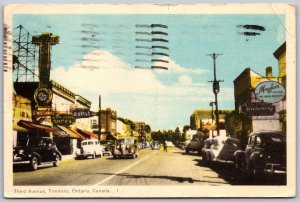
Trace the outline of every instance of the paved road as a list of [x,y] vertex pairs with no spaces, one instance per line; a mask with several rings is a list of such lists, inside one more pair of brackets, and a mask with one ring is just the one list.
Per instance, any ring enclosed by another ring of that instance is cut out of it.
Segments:
[[[196,154],[188,155],[184,154],[183,151],[177,148],[173,148],[165,152],[162,150],[155,150],[145,149],[140,151],[138,159],[114,159],[111,157],[104,157],[95,159],[79,160],[70,159],[62,162],[59,167],[46,167],[40,168],[36,171],[27,171],[23,169],[15,169],[14,174],[14,185],[103,185],[216,185],[214,186],[223,185],[252,184],[258,183],[265,184],[271,183],[268,181],[260,182],[254,182],[248,179],[241,178],[232,172],[232,166],[216,165],[209,167],[202,165],[201,157]],[[282,184],[282,181],[278,182],[270,182],[273,184]]]

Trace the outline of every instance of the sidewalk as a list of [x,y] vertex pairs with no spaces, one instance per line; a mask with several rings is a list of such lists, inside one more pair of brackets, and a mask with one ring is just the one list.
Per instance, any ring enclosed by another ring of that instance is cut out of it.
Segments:
[[71,154],[67,155],[62,155],[62,161],[73,159],[75,158],[75,154]]

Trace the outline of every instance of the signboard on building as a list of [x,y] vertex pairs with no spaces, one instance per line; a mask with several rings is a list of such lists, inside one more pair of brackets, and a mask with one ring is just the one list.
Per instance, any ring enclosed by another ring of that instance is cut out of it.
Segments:
[[37,88],[34,94],[34,98],[36,102],[38,105],[39,106],[48,106],[52,100],[53,94],[51,90],[43,87],[39,87],[41,88]]
[[53,110],[52,112],[51,107],[37,107],[32,113],[32,115],[39,117],[52,116],[53,114]]
[[59,115],[55,115],[51,116],[51,121],[52,119],[53,124],[58,125],[65,126],[69,126],[75,123],[75,117],[74,119],[73,115],[65,114],[61,114]]
[[97,113],[95,113],[86,108],[75,108],[73,112],[73,117],[76,118],[86,118],[91,117],[97,115]]
[[286,91],[283,85],[275,81],[265,81],[258,84],[255,89],[255,94],[257,98],[258,99],[263,102],[268,103],[276,103],[283,99],[285,97],[286,93]]
[[251,103],[246,103],[246,104],[242,106],[242,111],[246,113],[250,116],[270,116],[274,115],[275,110],[275,106],[272,105],[272,104],[260,102],[254,102],[256,103],[249,102]]

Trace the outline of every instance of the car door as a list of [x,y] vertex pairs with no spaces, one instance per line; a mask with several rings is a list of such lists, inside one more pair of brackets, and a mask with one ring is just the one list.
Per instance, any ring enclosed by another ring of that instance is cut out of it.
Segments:
[[250,136],[248,140],[248,144],[247,144],[245,152],[246,156],[246,162],[248,166],[250,162],[250,157],[253,152],[253,149],[255,145],[255,138],[256,136],[254,135],[252,136]]
[[51,156],[48,154],[52,152],[51,151],[49,148],[49,141],[45,139],[42,139],[40,142],[40,148],[39,155],[41,156],[42,160],[42,162],[45,162],[50,161]]

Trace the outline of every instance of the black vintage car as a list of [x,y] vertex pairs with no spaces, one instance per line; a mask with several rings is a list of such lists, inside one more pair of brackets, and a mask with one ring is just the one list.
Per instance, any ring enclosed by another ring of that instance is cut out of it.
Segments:
[[235,154],[236,159],[235,166],[236,168],[245,170],[250,174],[255,176],[263,174],[269,174],[273,175],[280,174],[286,174],[286,135],[279,131],[261,131],[259,132],[254,132],[249,135],[248,143],[246,147],[245,151],[237,151]]
[[38,166],[47,163],[52,163],[54,167],[55,166],[59,166],[60,160],[61,162],[62,157],[61,153],[58,150],[55,144],[52,139],[45,137],[41,137],[43,138],[28,138],[22,139],[18,142],[18,146],[13,149],[13,164],[16,165],[29,165],[32,170],[37,170]]

